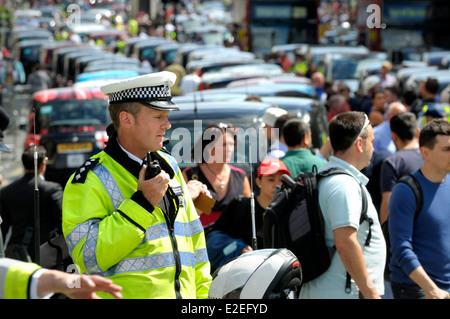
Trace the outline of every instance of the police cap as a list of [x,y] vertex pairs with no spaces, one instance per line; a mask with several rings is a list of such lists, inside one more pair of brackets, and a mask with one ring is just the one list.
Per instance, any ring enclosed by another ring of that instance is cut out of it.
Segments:
[[105,85],[100,88],[100,89],[103,94],[108,95],[110,104],[129,102],[138,102],[146,106],[157,110],[168,111],[179,110],[178,106],[170,100],[172,99],[170,88],[176,82],[176,76],[173,72],[163,71],[125,79]]

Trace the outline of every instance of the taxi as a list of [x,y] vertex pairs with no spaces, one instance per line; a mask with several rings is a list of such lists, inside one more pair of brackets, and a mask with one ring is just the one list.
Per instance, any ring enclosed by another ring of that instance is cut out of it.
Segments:
[[29,119],[29,128],[25,143],[25,148],[34,145],[42,145],[47,149],[48,162],[45,177],[49,180],[57,182],[64,186],[71,174],[89,158],[103,149],[107,140],[106,127],[111,121],[108,111],[108,98],[102,94],[98,88],[78,88],[66,87],[39,91],[32,95]]

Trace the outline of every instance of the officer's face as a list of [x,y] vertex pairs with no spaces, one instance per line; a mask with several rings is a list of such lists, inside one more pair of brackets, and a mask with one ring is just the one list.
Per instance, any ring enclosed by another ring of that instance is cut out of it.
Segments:
[[166,130],[170,129],[171,125],[168,119],[168,115],[170,111],[161,111],[142,106],[140,111],[138,113],[131,128],[131,133],[134,139],[134,144],[136,149],[140,154],[134,154],[140,157],[140,155],[146,156],[145,155],[147,151],[156,151],[162,148],[163,144],[164,136]]

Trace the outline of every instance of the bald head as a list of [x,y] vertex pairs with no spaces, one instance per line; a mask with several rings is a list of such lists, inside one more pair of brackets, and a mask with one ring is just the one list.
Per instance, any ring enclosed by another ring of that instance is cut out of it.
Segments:
[[323,87],[323,86],[325,82],[324,75],[320,72],[316,72],[312,74],[311,77],[312,82],[315,87]]
[[392,102],[389,106],[386,112],[387,118],[389,120],[395,115],[397,114],[406,112],[407,110],[406,106],[400,102]]

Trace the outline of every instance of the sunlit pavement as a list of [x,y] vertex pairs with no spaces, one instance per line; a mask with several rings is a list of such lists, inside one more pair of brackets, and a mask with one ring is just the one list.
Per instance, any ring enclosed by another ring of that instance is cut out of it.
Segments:
[[21,156],[23,152],[24,148],[24,143],[26,135],[26,131],[12,128],[8,128],[4,133],[4,138],[3,142],[11,151],[10,153],[0,152],[0,164],[1,186],[4,186],[8,184],[23,175],[23,167],[21,161]]

